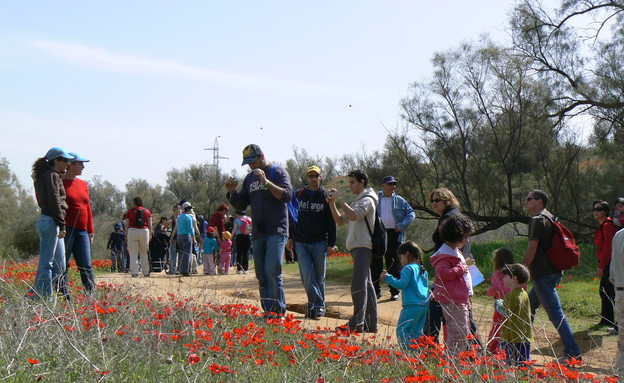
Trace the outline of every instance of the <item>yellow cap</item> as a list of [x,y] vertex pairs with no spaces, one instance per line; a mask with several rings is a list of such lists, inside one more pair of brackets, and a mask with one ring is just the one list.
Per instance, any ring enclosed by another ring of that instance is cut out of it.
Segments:
[[306,174],[311,172],[315,172],[320,175],[321,171],[319,167],[315,165],[312,165],[307,168]]

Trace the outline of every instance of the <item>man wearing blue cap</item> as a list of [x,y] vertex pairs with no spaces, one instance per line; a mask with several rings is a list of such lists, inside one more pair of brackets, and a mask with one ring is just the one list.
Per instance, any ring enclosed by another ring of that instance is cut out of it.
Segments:
[[[382,181],[382,191],[379,193],[378,212],[380,218],[384,224],[387,234],[387,250],[383,257],[379,255],[374,255],[371,264],[371,274],[373,278],[376,293],[379,299],[381,296],[381,289],[379,285],[379,277],[383,269],[384,257],[386,265],[387,272],[396,278],[400,278],[401,264],[397,254],[397,248],[405,239],[405,231],[415,218],[415,213],[413,209],[405,199],[398,195],[395,191],[397,182],[393,176],[387,176]],[[390,286],[391,300],[395,301],[399,299],[399,290]]]
[[282,266],[284,251],[288,235],[289,220],[287,203],[292,199],[293,191],[288,173],[283,167],[272,164],[266,160],[264,154],[258,145],[250,144],[243,151],[243,160],[242,165],[249,165],[252,171],[245,177],[242,187],[237,193],[237,182],[232,176],[226,183],[228,201],[238,210],[244,210],[250,205],[253,217],[252,232],[252,244],[256,276],[259,282],[259,288],[262,307],[268,318],[283,318],[286,310],[285,297],[282,276]]

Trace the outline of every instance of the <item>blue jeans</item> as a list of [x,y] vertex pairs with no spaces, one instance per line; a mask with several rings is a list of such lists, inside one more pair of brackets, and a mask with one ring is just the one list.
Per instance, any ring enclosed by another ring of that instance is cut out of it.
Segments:
[[[86,293],[92,293],[95,288],[95,282],[90,253],[90,241],[88,233],[86,230],[81,230],[71,227],[67,227],[67,231],[64,240],[66,252],[66,265],[68,265],[72,254],[73,253],[80,275]],[[62,293],[68,298],[69,294],[68,288],[69,284],[68,270],[66,267],[63,277]]]
[[311,243],[295,242],[295,247],[298,259],[300,274],[308,299],[307,308],[307,313],[312,314],[316,314],[325,309],[325,286],[326,264],[326,241],[320,241]]
[[179,272],[183,274],[191,274],[191,261],[193,242],[191,234],[177,234],[177,243],[179,247],[180,251],[180,261]]
[[259,282],[259,290],[261,301],[261,305],[266,314],[270,315],[274,314],[281,315],[285,314],[286,306],[282,274],[282,268],[285,246],[287,238],[279,234],[252,240],[256,277]]
[[578,357],[581,353],[580,349],[575,339],[571,328],[563,312],[556,288],[562,277],[562,273],[553,273],[533,280],[533,285],[529,293],[529,297],[531,308],[532,322],[540,304],[544,306],[550,320],[557,330],[564,346],[564,352],[567,357]]
[[170,246],[169,250],[170,254],[169,263],[169,274],[175,274],[178,272],[177,263],[178,258],[177,245],[177,240],[173,240]]
[[60,286],[62,280],[62,276],[66,268],[65,255],[65,247],[63,239],[58,238],[59,228],[52,217],[41,214],[37,222],[36,226],[40,239],[39,256],[39,260],[34,283],[31,292],[41,297],[50,297]]

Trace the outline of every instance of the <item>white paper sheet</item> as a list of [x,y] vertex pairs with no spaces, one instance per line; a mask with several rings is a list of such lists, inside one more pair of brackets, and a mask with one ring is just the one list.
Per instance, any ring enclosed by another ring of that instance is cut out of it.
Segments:
[[485,281],[485,279],[483,275],[477,267],[476,265],[472,265],[468,267],[468,272],[470,273],[472,280],[472,285],[473,287]]

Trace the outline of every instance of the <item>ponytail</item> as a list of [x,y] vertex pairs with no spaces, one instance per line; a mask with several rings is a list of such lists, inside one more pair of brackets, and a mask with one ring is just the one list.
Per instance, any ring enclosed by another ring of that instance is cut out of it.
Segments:
[[31,175],[34,181],[36,181],[52,166],[53,162],[48,162],[48,161],[45,156],[37,159],[34,163],[32,167],[32,173]]
[[423,252],[415,242],[411,241],[407,241],[398,246],[397,254],[402,254],[407,253],[420,267],[420,273],[422,274],[424,273],[423,256]]

